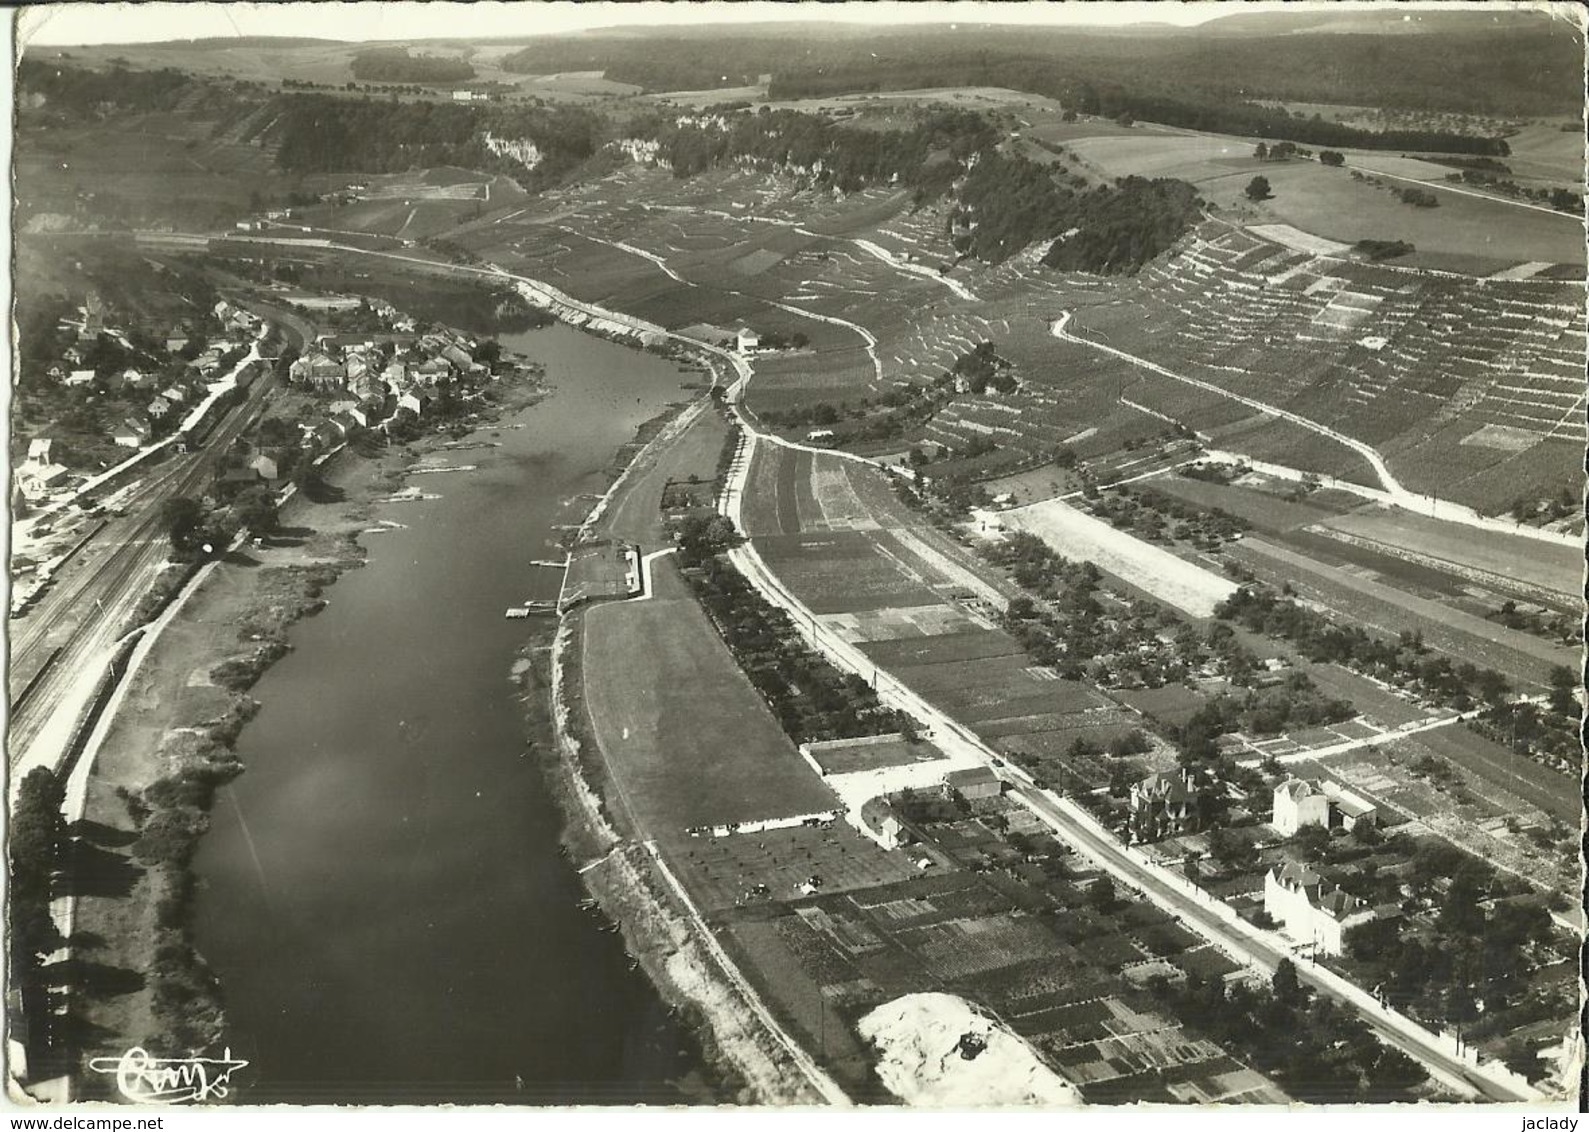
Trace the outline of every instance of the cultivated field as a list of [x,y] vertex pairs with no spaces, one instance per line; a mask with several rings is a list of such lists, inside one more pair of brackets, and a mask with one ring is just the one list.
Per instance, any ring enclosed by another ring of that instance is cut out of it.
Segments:
[[818,614],[845,613],[890,608],[923,606],[939,601],[939,595],[878,552],[878,542],[862,532],[831,532],[784,536],[771,536],[755,541],[769,567],[809,609]]
[[1201,508],[1222,510],[1249,522],[1258,530],[1277,533],[1304,528],[1333,518],[1341,513],[1340,509],[1321,505],[1321,501],[1311,498],[1305,501],[1291,502],[1274,493],[1240,485],[1225,485],[1193,479],[1171,473],[1139,484],[1139,490],[1170,497]]
[[1496,669],[1512,678],[1542,687],[1547,682],[1550,669],[1556,665],[1577,666],[1579,652],[1503,626],[1299,554],[1261,539],[1249,537],[1236,545],[1230,553],[1272,584],[1291,583],[1303,596],[1320,601],[1359,626],[1393,637],[1404,629],[1421,631],[1427,645],[1455,657]]
[[1237,588],[1230,580],[1184,560],[1162,548],[1133,537],[1056,499],[1000,513],[997,520],[1005,527],[1032,532],[1063,557],[1087,561],[1194,617],[1211,617],[1214,607]]
[[1499,533],[1459,527],[1402,511],[1376,508],[1323,520],[1323,534],[1332,532],[1363,541],[1391,555],[1442,568],[1469,580],[1502,588],[1521,587],[1558,600],[1582,597],[1584,559],[1581,551],[1559,544],[1519,540]]

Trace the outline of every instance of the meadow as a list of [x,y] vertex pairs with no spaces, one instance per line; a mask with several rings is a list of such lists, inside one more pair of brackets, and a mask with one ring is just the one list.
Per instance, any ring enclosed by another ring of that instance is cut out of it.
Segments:
[[654,597],[645,601],[594,606],[583,613],[581,662],[585,710],[611,774],[618,806],[632,814],[639,828],[654,833],[700,825],[808,814],[832,808],[836,799],[802,760],[668,560],[653,564]]

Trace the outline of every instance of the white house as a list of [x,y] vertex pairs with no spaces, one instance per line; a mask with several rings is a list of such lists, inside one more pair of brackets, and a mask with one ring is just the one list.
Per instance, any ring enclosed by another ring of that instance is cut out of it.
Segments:
[[92,383],[95,378],[95,371],[91,369],[78,369],[70,372],[65,379],[66,386],[82,386]]
[[1329,803],[1326,795],[1307,781],[1298,779],[1287,779],[1274,788],[1272,825],[1282,836],[1292,836],[1305,826],[1329,827]]
[[1376,823],[1377,808],[1362,797],[1331,781],[1324,781],[1321,786],[1305,780],[1288,779],[1277,786],[1274,792],[1272,825],[1284,836],[1292,836],[1305,826],[1317,826],[1327,829],[1339,826],[1349,832],[1360,822]]
[[759,334],[748,328],[741,327],[738,331],[736,338],[736,346],[739,353],[746,355],[756,352],[760,345],[760,338]]
[[1300,944],[1313,946],[1317,954],[1342,955],[1344,934],[1347,929],[1375,919],[1375,911],[1364,901],[1325,881],[1317,874],[1295,862],[1271,869],[1265,876],[1264,911],[1282,925],[1285,934]]
[[148,441],[150,434],[149,427],[143,422],[134,418],[128,418],[112,432],[112,436],[114,443],[120,446],[138,448]]
[[883,849],[890,850],[898,848],[904,838],[904,827],[887,798],[879,797],[866,801],[861,808],[861,819],[866,829]]

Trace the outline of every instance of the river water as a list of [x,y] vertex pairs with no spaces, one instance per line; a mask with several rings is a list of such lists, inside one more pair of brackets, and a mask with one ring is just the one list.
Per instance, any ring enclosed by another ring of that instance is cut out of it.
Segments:
[[504,346],[544,363],[555,391],[540,404],[501,421],[499,448],[437,453],[435,461],[479,465],[478,471],[416,476],[407,481],[440,499],[378,507],[377,516],[407,525],[365,540],[370,558],[327,590],[328,608],[292,629],[293,648],[252,690],[264,706],[236,744],[248,771],[221,792],[197,859],[196,942],[222,981],[233,1053],[252,1062],[241,1075],[244,1102],[678,1103],[675,1080],[699,1067],[699,1053],[600,917],[578,907],[583,891],[557,840],[561,820],[525,747],[522,708],[508,674],[525,637],[524,623],[503,620],[504,608],[556,594],[559,574],[530,566],[531,559],[556,557],[553,525],[580,520],[591,502],[572,497],[603,491],[614,451],[680,393],[685,375],[665,360],[556,326],[502,338]]

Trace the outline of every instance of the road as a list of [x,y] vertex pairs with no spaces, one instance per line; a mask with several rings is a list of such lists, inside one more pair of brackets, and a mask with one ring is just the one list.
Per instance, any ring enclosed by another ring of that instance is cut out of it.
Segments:
[[[276,382],[268,370],[256,378],[243,401],[224,413],[202,448],[190,454],[171,456],[139,489],[127,505],[132,514],[112,519],[85,546],[28,614],[12,622],[13,646],[8,682],[12,708],[8,746],[13,790],[27,771],[39,766],[59,770],[78,723],[117,648],[127,619],[168,559],[168,542],[161,528],[161,510],[165,500],[199,493],[208,483],[223,452],[256,420]],[[57,658],[22,700],[17,698],[53,655]]]

